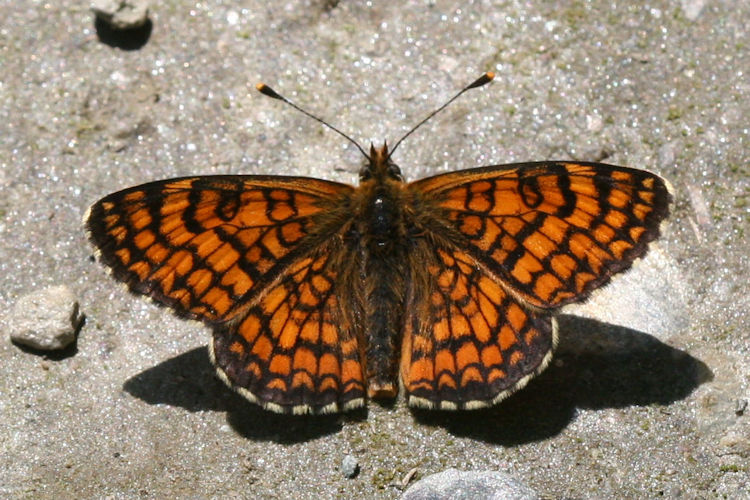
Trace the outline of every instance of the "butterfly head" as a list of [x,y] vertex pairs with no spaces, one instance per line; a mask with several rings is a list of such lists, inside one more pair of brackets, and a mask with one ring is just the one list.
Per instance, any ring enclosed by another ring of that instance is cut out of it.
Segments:
[[396,164],[391,161],[387,143],[384,142],[382,148],[376,148],[372,143],[370,149],[370,153],[367,157],[367,161],[360,171],[359,176],[361,182],[372,180],[379,182],[383,182],[388,179],[400,182],[404,181],[400,168]]

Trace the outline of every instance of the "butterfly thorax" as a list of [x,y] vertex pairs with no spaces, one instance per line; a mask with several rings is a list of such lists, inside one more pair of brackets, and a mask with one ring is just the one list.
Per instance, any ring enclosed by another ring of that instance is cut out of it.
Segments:
[[390,160],[387,147],[385,143],[382,148],[378,149],[371,145],[370,156],[367,163],[360,172],[360,197],[358,201],[360,217],[360,233],[364,238],[363,243],[369,252],[377,254],[386,254],[391,252],[393,246],[398,244],[403,237],[403,232],[404,225],[402,212],[403,204],[404,182],[399,167]]

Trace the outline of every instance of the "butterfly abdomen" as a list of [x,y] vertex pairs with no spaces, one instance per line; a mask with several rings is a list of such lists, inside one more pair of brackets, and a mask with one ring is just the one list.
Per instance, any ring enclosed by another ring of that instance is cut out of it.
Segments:
[[377,185],[363,186],[364,193],[360,224],[363,237],[360,242],[362,258],[362,276],[364,288],[365,310],[366,371],[369,397],[382,398],[395,397],[397,390],[398,346],[400,345],[404,306],[404,295],[407,255],[404,224],[400,200],[400,189],[396,183],[378,181]]

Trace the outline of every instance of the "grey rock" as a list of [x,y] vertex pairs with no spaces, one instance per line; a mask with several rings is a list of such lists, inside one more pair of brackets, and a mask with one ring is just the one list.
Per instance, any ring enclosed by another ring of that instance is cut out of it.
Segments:
[[489,471],[460,471],[453,468],[428,476],[417,482],[402,495],[401,500],[467,500],[480,498],[490,500],[534,500],[540,498],[536,492],[510,475],[501,472]]
[[79,305],[72,292],[67,286],[61,285],[46,288],[23,296],[16,302],[11,312],[6,318],[6,324],[12,341],[38,350],[56,350],[63,349],[72,343],[83,319],[79,312]]
[[143,26],[148,19],[148,2],[144,0],[94,0],[91,5],[91,9],[97,17],[115,29],[121,30],[134,29]]
[[356,459],[353,455],[347,455],[343,458],[341,466],[341,470],[345,477],[350,478],[354,478],[358,474],[359,470],[359,465]]

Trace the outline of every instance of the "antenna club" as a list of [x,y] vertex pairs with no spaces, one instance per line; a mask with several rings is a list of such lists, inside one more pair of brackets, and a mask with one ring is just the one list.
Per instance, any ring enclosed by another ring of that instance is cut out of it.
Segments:
[[274,99],[285,100],[284,98],[272,89],[272,88],[261,82],[256,85],[256,89],[263,94]]
[[485,85],[493,80],[495,75],[494,72],[486,72],[486,73],[466,87],[462,92],[471,89],[479,87]]

